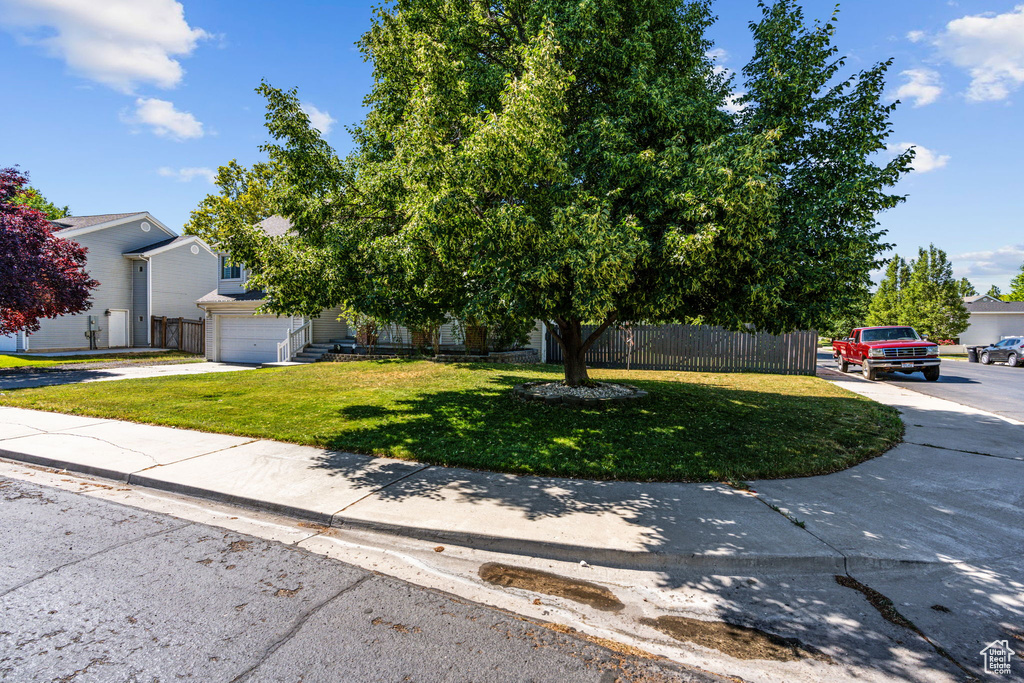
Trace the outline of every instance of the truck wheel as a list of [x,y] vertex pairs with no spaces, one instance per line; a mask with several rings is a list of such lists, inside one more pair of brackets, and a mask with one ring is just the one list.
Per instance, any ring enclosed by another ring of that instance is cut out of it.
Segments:
[[1016,353],[1010,353],[1005,364],[1009,367],[1017,367],[1019,361],[1018,357]]
[[849,370],[849,364],[844,358],[840,357],[838,360],[839,371],[846,374]]
[[862,373],[864,378],[870,381],[875,381],[877,377],[877,371],[869,366],[866,362],[862,366]]
[[991,358],[988,352],[983,352],[980,357],[980,363],[987,365],[992,363]]
[[928,381],[933,382],[938,380],[940,376],[940,368],[938,365],[933,367],[929,367],[923,370],[924,378]]

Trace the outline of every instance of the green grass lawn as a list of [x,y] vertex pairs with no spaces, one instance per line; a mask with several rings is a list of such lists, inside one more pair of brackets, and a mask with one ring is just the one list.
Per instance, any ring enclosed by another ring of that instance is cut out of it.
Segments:
[[312,364],[304,366],[226,373],[127,380],[10,391],[0,395],[1,404],[266,438],[340,450],[488,470],[599,479],[705,481],[803,476],[837,471],[885,451],[902,437],[902,425],[897,412],[814,377],[749,374],[591,370],[593,379],[629,381],[652,394],[642,403],[604,409],[584,409],[521,402],[511,396],[512,385],[526,381],[561,378],[557,366],[461,365],[402,360]]
[[131,363],[150,362],[157,360],[177,361],[182,360],[203,360],[199,356],[177,351],[161,351],[157,352],[119,353],[50,357],[42,357],[25,354],[0,354],[0,368],[29,367],[36,367],[43,368],[88,362],[127,362]]

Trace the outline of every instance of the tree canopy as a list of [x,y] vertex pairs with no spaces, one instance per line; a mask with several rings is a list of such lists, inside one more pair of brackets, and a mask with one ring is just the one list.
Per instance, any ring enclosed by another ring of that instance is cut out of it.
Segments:
[[1022,264],[1020,270],[1010,282],[1011,289],[1006,296],[1006,300],[1013,301],[1024,301],[1024,264]]
[[39,330],[39,319],[83,311],[91,307],[90,290],[99,284],[85,273],[86,250],[76,243],[53,235],[47,216],[42,212],[21,202],[29,178],[13,168],[0,169],[0,334]]
[[30,186],[26,186],[19,189],[11,202],[23,205],[41,212],[47,219],[52,220],[65,217],[71,215],[70,209],[67,205],[60,207],[51,202],[36,189]]
[[[341,159],[310,125],[296,94],[263,84],[258,90],[267,98],[268,161],[246,170],[231,163],[218,176],[220,193],[204,199],[187,228],[247,262],[274,312],[315,314],[339,303],[372,316],[415,327],[452,315],[478,321],[545,321],[564,351],[567,383],[588,382],[583,356],[603,329],[620,322],[701,322],[775,332],[814,328],[857,307],[884,246],[875,216],[904,199],[887,191],[909,167],[912,151],[878,166],[894,105],[881,103],[888,60],[846,78],[839,74],[845,64],[832,43],[835,22],[808,25],[799,6],[790,0],[761,4],[762,18],[751,25],[756,53],[742,73],[744,95],[736,100],[733,82],[710,59],[711,4],[702,0],[596,0],[584,4],[542,0],[495,3],[476,0],[401,0],[378,8],[359,46],[374,66],[374,86],[365,101],[370,113],[352,132],[356,149]],[[271,240],[250,226],[272,212],[290,218],[295,234]]]
[[958,284],[958,290],[961,297],[969,297],[978,295],[978,291],[970,281],[965,277],[962,277]]
[[907,262],[899,256],[889,262],[885,275],[870,303],[867,321],[869,325],[912,325],[919,333],[933,338],[952,339],[960,335],[969,326],[969,314],[963,302],[962,281],[954,280],[951,266],[944,251],[932,245],[919,249],[918,258]]

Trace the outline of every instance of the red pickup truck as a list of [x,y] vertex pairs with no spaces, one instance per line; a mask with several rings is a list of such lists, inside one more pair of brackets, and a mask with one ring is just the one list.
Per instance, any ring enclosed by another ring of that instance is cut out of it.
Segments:
[[847,339],[833,340],[833,356],[837,361],[842,372],[849,372],[849,365],[859,365],[865,378],[874,381],[878,372],[898,372],[909,374],[920,371],[928,381],[937,381],[940,376],[940,360],[938,356],[938,345],[923,338],[910,326],[879,326],[873,327],[854,328]]

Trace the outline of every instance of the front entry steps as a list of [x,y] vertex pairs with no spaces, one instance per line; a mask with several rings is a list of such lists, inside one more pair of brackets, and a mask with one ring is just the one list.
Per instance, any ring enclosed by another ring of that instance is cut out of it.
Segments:
[[292,362],[299,363],[313,363],[321,360],[326,353],[330,352],[333,347],[333,343],[316,343],[308,345],[299,353],[292,357]]

